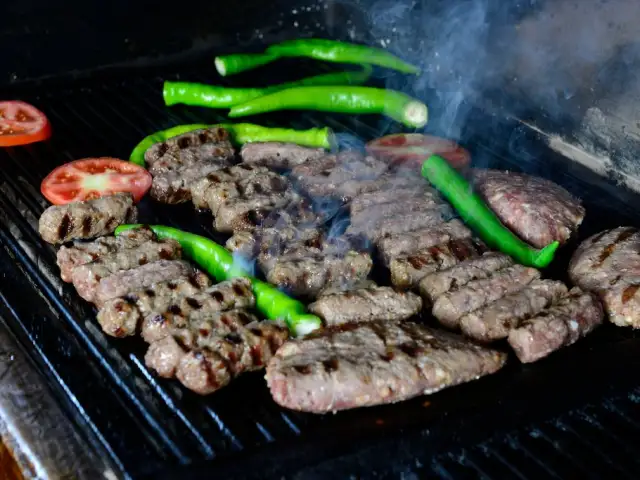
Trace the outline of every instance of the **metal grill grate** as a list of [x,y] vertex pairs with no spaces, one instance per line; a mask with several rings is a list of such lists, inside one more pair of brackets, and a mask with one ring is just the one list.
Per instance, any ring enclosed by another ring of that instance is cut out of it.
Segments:
[[[42,179],[57,164],[87,156],[111,156],[127,158],[133,146],[146,134],[180,123],[224,122],[219,112],[184,108],[164,108],[161,97],[162,79],[178,75],[144,77],[114,76],[106,83],[90,80],[8,92],[38,106],[50,116],[55,132],[51,142],[0,151],[0,240],[5,248],[0,254],[6,272],[0,288],[2,316],[45,371],[74,418],[85,427],[89,439],[97,441],[118,467],[134,476],[157,474],[160,470],[192,464],[193,476],[203,469],[235,478],[290,473],[303,468],[320,479],[330,464],[333,472],[377,468],[381,476],[405,473],[453,478],[469,475],[500,478],[527,478],[615,475],[621,478],[640,472],[634,449],[640,433],[636,395],[571,412],[586,403],[638,386],[631,373],[640,367],[639,342],[630,332],[608,326],[582,342],[530,367],[514,364],[493,377],[402,404],[321,417],[282,410],[273,403],[259,373],[247,375],[214,395],[202,398],[183,389],[175,382],[157,379],[144,367],[144,343],[137,339],[117,340],[105,338],[94,320],[95,312],[58,278],[54,250],[38,238],[36,221],[47,204],[37,190]],[[586,198],[587,218],[582,234],[621,224],[640,224],[631,206],[639,200],[630,193],[618,192],[592,174],[547,156],[553,167],[542,172]],[[387,121],[323,115],[289,114],[260,117],[256,122],[300,128],[323,125],[366,139],[395,129]],[[491,159],[492,167],[517,168],[504,154],[503,142],[487,139],[487,124],[512,138],[513,124],[504,119],[487,122],[480,111],[473,113],[484,130],[466,130],[474,158]],[[141,217],[147,221],[172,225],[202,234],[212,234],[210,219],[185,206],[171,207],[154,205],[146,199],[141,206]],[[182,77],[203,82],[218,80],[196,68]],[[561,261],[551,274],[561,279],[566,265]],[[512,430],[531,421],[542,422],[527,430]],[[510,432],[487,440],[495,431]],[[320,466],[308,467],[322,459]],[[477,445],[461,450],[461,445]]]

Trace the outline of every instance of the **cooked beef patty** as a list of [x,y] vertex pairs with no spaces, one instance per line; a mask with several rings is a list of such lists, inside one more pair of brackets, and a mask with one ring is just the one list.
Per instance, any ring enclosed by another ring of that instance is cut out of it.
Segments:
[[507,267],[513,264],[513,260],[508,256],[500,253],[492,252],[488,252],[479,257],[466,260],[446,270],[429,274],[422,279],[419,285],[421,294],[426,301],[431,304],[441,295],[453,289],[459,288],[474,280],[489,278],[494,272]]
[[578,228],[585,216],[585,211],[579,200],[563,188],[548,180],[519,173],[491,170],[475,170],[474,174],[475,188],[502,222],[528,243],[540,249],[556,240],[564,244]]
[[225,158],[217,158],[210,160],[205,160],[195,163],[179,167],[173,170],[154,176],[151,189],[149,193],[152,198],[162,203],[171,204],[175,204],[187,202],[191,199],[191,185],[210,174],[230,165],[229,160]]
[[219,186],[221,184],[229,182],[236,182],[253,176],[259,174],[268,172],[268,168],[250,165],[242,163],[237,165],[223,168],[207,175],[191,184],[190,189],[194,206],[199,209],[209,209],[208,199],[207,199],[209,189]]
[[152,230],[147,227],[128,230],[117,236],[111,236],[101,237],[91,242],[83,241],[75,241],[70,247],[61,246],[57,253],[57,263],[60,269],[63,281],[70,282],[73,269],[77,266],[86,264],[97,260],[106,255],[112,254],[118,251],[137,247],[156,238]]
[[521,362],[526,363],[533,362],[548,355],[554,351],[574,343],[580,338],[585,336],[602,322],[604,314],[600,303],[594,294],[582,291],[576,287],[569,294],[554,305],[534,317],[524,321],[521,326],[510,331],[508,340]]
[[422,278],[431,273],[448,269],[461,262],[479,256],[477,244],[472,238],[452,240],[446,243],[426,248],[411,254],[392,259],[389,267],[391,274],[391,282],[395,287],[404,289],[417,287]]
[[307,161],[319,158],[326,155],[326,152],[322,149],[311,148],[289,143],[269,142],[254,142],[245,144],[241,149],[240,155],[244,163],[264,166],[274,169],[290,169]]
[[79,295],[84,299],[90,302],[94,302],[96,291],[101,280],[119,271],[127,270],[159,260],[171,260],[181,258],[182,252],[180,244],[176,241],[171,239],[152,240],[130,249],[120,250],[103,256],[93,262],[77,266],[72,271],[72,281]]
[[124,296],[131,292],[150,287],[154,284],[188,275],[193,273],[193,268],[189,263],[181,260],[160,260],[128,270],[122,270],[112,274],[100,280],[93,301],[99,309],[103,306],[105,302],[111,299]]
[[75,202],[64,205],[54,205],[49,207],[44,211],[39,220],[39,233],[46,242],[53,244],[59,244],[78,239],[88,239],[111,234],[120,225],[126,223],[134,223],[137,219],[137,211],[133,203],[133,196],[127,192],[116,194],[82,202]]
[[418,295],[408,292],[399,292],[390,287],[384,286],[371,286],[366,288],[345,291],[338,293],[323,296],[308,306],[310,312],[322,318],[327,326],[336,325],[354,322],[368,322],[378,320],[387,320],[391,321],[407,319],[417,314],[422,309],[422,300]]
[[140,326],[144,317],[153,313],[162,313],[171,305],[175,303],[181,297],[193,295],[211,285],[211,280],[202,272],[196,271],[191,274],[162,282],[156,283],[147,288],[131,292],[125,296],[107,301],[98,312],[97,319],[104,332],[112,336],[119,337],[134,335]]
[[464,315],[499,299],[507,295],[521,290],[527,285],[540,277],[540,272],[535,269],[516,264],[493,272],[488,278],[473,280],[458,288],[453,289],[439,296],[433,303],[432,314],[440,323],[449,328],[457,328],[459,324],[459,319]]
[[420,395],[432,393],[450,386],[470,381],[495,372],[503,366],[506,360],[506,354],[475,345],[457,336],[410,322],[376,322],[342,325],[312,333],[307,338],[288,342],[279,349],[276,355],[268,364],[266,377],[273,399],[280,405],[288,409],[317,413],[323,413],[402,401]]
[[510,330],[517,327],[526,319],[536,315],[562,297],[568,294],[568,289],[562,282],[551,280],[534,280],[519,291],[505,296],[483,307],[462,316],[459,321],[462,332],[467,336],[483,342],[488,342],[508,337]]

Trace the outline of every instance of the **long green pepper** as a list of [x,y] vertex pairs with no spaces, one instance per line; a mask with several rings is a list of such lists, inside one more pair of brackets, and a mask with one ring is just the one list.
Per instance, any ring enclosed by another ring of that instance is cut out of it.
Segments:
[[411,97],[400,92],[370,87],[354,86],[337,87],[327,86],[313,86],[309,87],[298,87],[292,88],[254,99],[246,103],[235,106],[229,111],[229,117],[234,118],[281,110],[313,110],[331,112],[359,114],[384,114],[397,121],[410,127],[417,128],[423,127],[427,123],[428,117],[428,110],[425,104]]
[[539,250],[533,248],[521,240],[507,228],[503,224],[477,193],[473,193],[469,184],[449,163],[440,156],[432,155],[422,164],[422,176],[431,182],[455,208],[463,220],[476,230],[487,244],[511,256],[521,264],[541,268],[548,266],[553,259],[555,253],[560,243],[556,241]]
[[411,74],[419,74],[419,68],[399,58],[385,50],[378,48],[326,39],[303,39],[287,41],[270,46],[265,53],[251,54],[236,54],[216,57],[215,64],[218,73],[223,76],[235,74],[262,66],[284,57],[303,57],[335,63],[362,64],[375,65]]
[[357,85],[365,83],[370,77],[373,69],[368,65],[364,65],[361,70],[355,71],[341,72],[324,74],[305,78],[295,81],[262,88],[236,88],[187,82],[174,82],[168,81],[164,82],[163,95],[165,105],[170,106],[178,104],[211,108],[227,108],[247,102],[253,99],[279,91],[299,86],[340,85]]
[[[299,336],[305,335],[321,327],[322,323],[321,319],[314,315],[307,313],[304,304],[291,298],[276,288],[251,276],[235,262],[232,254],[223,247],[207,238],[174,228],[163,226],[149,226],[160,239],[170,238],[180,243],[184,253],[219,282],[238,277],[245,277],[251,281],[256,301],[257,308],[268,320],[284,320],[292,334]],[[141,227],[141,223],[134,225],[120,225],[115,232],[117,236],[124,231]]]
[[146,151],[156,143],[163,142],[173,137],[196,130],[218,126],[226,129],[230,134],[232,142],[237,145],[254,142],[277,142],[292,143],[304,146],[329,149],[333,141],[333,134],[329,128],[314,128],[306,130],[298,130],[282,128],[274,128],[245,123],[220,125],[196,124],[178,125],[165,130],[159,131],[144,138],[133,150],[128,160],[144,167],[145,163],[144,155]]

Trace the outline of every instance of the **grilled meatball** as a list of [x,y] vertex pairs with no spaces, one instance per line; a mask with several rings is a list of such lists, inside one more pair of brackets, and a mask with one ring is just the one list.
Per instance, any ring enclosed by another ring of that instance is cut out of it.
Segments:
[[116,194],[82,202],[75,202],[64,205],[56,205],[48,207],[39,218],[39,233],[44,240],[52,244],[59,244],[78,239],[88,239],[111,234],[122,223],[134,223],[137,219],[137,211],[133,203],[133,196],[127,192]]
[[61,278],[66,282],[71,282],[72,270],[77,266],[86,264],[97,260],[106,255],[112,254],[118,251],[137,247],[156,238],[152,230],[147,227],[128,230],[116,237],[115,236],[101,237],[91,242],[83,241],[75,241],[71,247],[61,246],[57,253],[57,263],[61,272]]
[[557,184],[544,179],[518,173],[490,170],[476,170],[474,175],[475,187],[491,209],[495,212],[502,222],[527,242],[536,247],[541,248],[555,241],[565,243],[578,228],[585,216],[585,211],[579,200]]
[[353,198],[349,206],[352,218],[358,216],[367,211],[375,211],[379,208],[386,209],[400,209],[405,207],[412,208],[416,205],[431,205],[443,203],[436,192],[423,182],[425,186],[411,187],[402,186],[398,188],[386,189],[362,193]]
[[188,353],[181,359],[176,371],[176,376],[184,386],[201,395],[206,395],[214,392],[224,385],[224,378],[233,378],[244,372],[262,369],[275,354],[278,348],[283,345],[288,337],[288,332],[286,328],[270,322],[264,321],[223,336],[213,336],[206,348],[192,351]]
[[258,228],[252,231],[238,231],[227,241],[225,245],[227,249],[247,257],[253,257],[260,254],[265,255],[269,255],[277,257],[283,253],[287,247],[297,244],[299,244],[309,247],[319,247],[323,239],[323,232],[315,228],[298,228],[292,225],[284,225],[276,227]]
[[619,277],[640,276],[640,231],[634,227],[619,227],[614,229],[601,232],[585,240],[578,248],[571,259],[569,267],[569,275],[573,283],[585,290],[594,290],[605,289]]
[[595,295],[591,293],[585,293],[576,287],[556,304],[534,317],[523,322],[521,326],[510,331],[508,341],[521,362],[526,363],[533,362],[548,355],[554,351],[574,343],[580,338],[586,335],[602,323],[604,314],[600,303]]
[[274,214],[274,210],[280,208],[285,208],[290,204],[299,202],[301,199],[292,189],[284,192],[276,192],[264,195],[258,195],[245,199],[233,199],[228,201],[221,205],[215,214],[215,221],[214,226],[217,231],[227,233],[244,230],[251,230],[260,225]]
[[107,301],[98,312],[97,319],[104,332],[115,337],[122,337],[135,334],[144,317],[155,312],[162,313],[171,305],[177,301],[180,297],[193,295],[211,285],[211,280],[202,272],[196,271],[191,274],[154,284],[147,288],[131,292],[125,296]]
[[462,261],[475,258],[479,255],[475,242],[471,239],[456,239],[446,243],[429,247],[409,255],[393,258],[389,267],[391,274],[391,281],[394,286],[404,289],[417,287],[421,279],[431,273],[448,269]]
[[326,155],[326,152],[322,149],[310,148],[288,143],[270,142],[253,142],[245,144],[241,149],[240,155],[244,163],[263,166],[274,169],[289,169],[310,160],[316,159]]
[[562,297],[568,295],[568,289],[562,282],[551,280],[535,280],[518,292],[507,295],[498,300],[465,315],[459,319],[461,330],[465,335],[480,341],[492,341],[508,337],[510,330],[519,326],[522,321],[539,313]]
[[229,139],[229,133],[221,127],[210,128],[197,130],[176,136],[152,146],[145,152],[145,161],[151,174],[155,176],[182,167],[198,163],[204,160],[231,159],[234,155],[234,151]]
[[131,249],[117,251],[101,257],[96,261],[75,267],[72,272],[72,281],[79,295],[84,299],[90,302],[94,301],[97,287],[101,280],[118,271],[127,270],[159,260],[171,260],[181,258],[182,252],[180,245],[177,241],[170,239],[163,240],[152,240]]
[[421,209],[386,215],[373,215],[351,219],[351,224],[347,229],[345,234],[350,235],[365,235],[374,242],[382,237],[405,233],[421,229],[436,227],[452,217],[453,213],[450,207],[446,205],[440,206],[426,206]]
[[267,367],[266,379],[274,401],[285,408],[301,411],[320,413],[398,402],[420,395],[429,394],[450,386],[470,381],[495,372],[503,366],[506,360],[506,354],[478,346],[466,341],[459,336],[436,330],[411,322],[372,322],[366,323],[341,325],[310,334],[305,339],[290,341],[280,348]]
[[380,255],[385,265],[389,266],[392,259],[404,255],[408,255],[430,247],[448,242],[455,239],[471,238],[473,233],[459,220],[455,219],[448,222],[432,227],[399,234],[391,235],[379,239],[376,243]]
[[422,309],[422,301],[419,296],[409,292],[399,292],[390,287],[382,286],[373,286],[368,288],[353,290],[322,296],[308,307],[310,312],[322,318],[327,326],[336,325],[354,322],[369,322],[377,320],[393,321],[407,319],[417,314]]
[[209,209],[207,197],[209,188],[215,187],[223,183],[234,182],[262,173],[268,172],[268,168],[257,166],[253,166],[242,163],[231,167],[226,167],[209,174],[191,184],[191,193],[194,206],[199,209]]
[[203,160],[199,162],[179,167],[173,170],[154,176],[150,192],[150,196],[161,203],[172,204],[184,203],[191,199],[191,185],[210,174],[223,168],[230,165],[229,160],[225,158],[218,158],[210,160]]
[[422,279],[419,285],[420,291],[424,299],[431,304],[441,295],[453,289],[462,287],[471,281],[490,277],[494,272],[513,265],[513,260],[508,256],[500,253],[492,252],[488,252],[479,257],[466,260],[446,270],[429,274]]
[[593,235],[582,243],[572,257],[569,267],[569,275],[574,284],[587,291],[592,291],[598,294],[605,305],[605,309],[611,321],[618,326],[631,326],[635,328],[640,328],[640,306],[636,295],[637,289],[636,285],[640,284],[640,230],[633,227],[620,227]]
[[260,321],[255,316],[243,309],[236,309],[227,311],[213,312],[205,318],[191,323],[181,328],[173,328],[161,339],[151,343],[145,357],[146,365],[156,371],[159,376],[166,378],[173,378],[181,359],[191,350],[206,347],[209,343],[212,336],[219,335],[225,335],[235,332],[249,324]]
[[267,281],[286,290],[296,297],[305,298],[316,298],[321,291],[332,285],[346,285],[364,280],[370,273],[372,266],[372,260],[369,254],[360,252],[350,251],[343,255],[338,256],[332,255],[325,255],[321,253],[296,256],[284,256],[276,258],[271,268],[266,272]]
[[489,278],[474,280],[461,287],[440,295],[433,304],[432,315],[443,325],[449,328],[457,328],[459,324],[459,319],[464,315],[510,294],[520,291],[527,285],[541,276],[538,270],[520,265],[514,265],[494,272]]
[[244,278],[235,278],[235,279],[223,282],[195,294],[179,298],[162,312],[153,312],[144,319],[142,326],[142,337],[149,343],[156,341],[170,334],[173,329],[184,327],[194,321],[204,318],[208,318],[212,313],[237,308],[250,308],[254,306],[255,300],[249,279]]
[[94,302],[100,309],[105,302],[111,299],[124,296],[129,293],[149,287],[154,284],[168,280],[173,279],[193,273],[193,269],[189,263],[181,260],[160,260],[129,270],[122,270],[108,276],[100,280],[94,298]]

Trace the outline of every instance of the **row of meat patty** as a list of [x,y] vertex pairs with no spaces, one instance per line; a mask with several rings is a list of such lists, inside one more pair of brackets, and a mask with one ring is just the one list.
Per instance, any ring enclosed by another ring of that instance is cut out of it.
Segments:
[[[514,263],[510,257],[488,249],[459,219],[437,191],[412,171],[351,150],[335,154],[289,144],[259,143],[245,145],[237,157],[225,130],[215,127],[188,133],[150,147],[145,156],[153,181],[151,196],[162,203],[192,202],[196,209],[211,211],[217,231],[231,236],[225,245],[244,262],[253,262],[269,282],[308,302],[310,311],[323,319],[326,327],[302,339],[289,340],[284,326],[259,320],[252,309],[255,302],[248,280],[238,279],[213,286],[209,278],[183,260],[179,244],[158,238],[146,227],[116,237],[108,236],[119,223],[135,221],[136,213],[129,197],[118,195],[68,207],[53,207],[43,214],[40,231],[51,244],[105,235],[92,241],[77,241],[61,247],[57,256],[63,280],[73,282],[81,297],[99,307],[98,320],[104,331],[115,338],[140,334],[149,345],[145,363],[162,377],[176,377],[188,388],[202,394],[214,392],[242,372],[267,367],[266,378],[275,402],[288,408],[319,413],[399,401],[491,374],[503,366],[508,355],[487,344],[506,339],[522,362],[532,362],[580,339],[603,321],[602,299],[611,317],[614,303],[580,271],[593,271],[593,251],[625,235],[636,239],[637,232],[605,233],[576,255],[592,260],[574,261],[574,288],[542,277],[540,271]],[[474,173],[477,188],[505,224],[535,246],[568,239],[582,221],[584,210],[573,197],[553,183],[522,175],[487,170]],[[622,292],[622,299],[636,294],[632,268],[625,274],[612,277],[614,260],[604,260],[610,295]],[[374,263],[380,263],[390,271],[391,286],[376,285],[370,278]],[[427,326],[418,318],[426,310],[448,331]],[[629,300],[617,302],[629,310]]]

